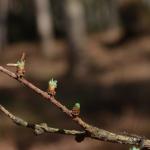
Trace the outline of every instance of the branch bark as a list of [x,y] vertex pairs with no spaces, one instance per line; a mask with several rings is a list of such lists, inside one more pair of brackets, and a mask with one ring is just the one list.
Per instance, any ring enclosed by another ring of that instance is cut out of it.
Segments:
[[45,132],[50,133],[55,133],[69,135],[77,136],[78,135],[84,135],[87,133],[84,131],[70,130],[55,128],[49,127],[46,123],[42,123],[38,124],[30,123],[26,121],[21,118],[18,117],[14,115],[10,112],[4,107],[1,104],[0,106],[0,110],[7,116],[16,124],[23,127],[30,128],[34,130],[35,134],[39,135],[45,133]]
[[[125,144],[134,145],[138,146],[144,148],[142,147],[150,149],[150,140],[145,138],[144,137],[130,134],[125,135],[123,134],[118,134],[107,131],[103,129],[98,128],[88,124],[89,123],[84,122],[80,117],[74,117],[69,109],[53,97],[49,95],[48,94],[48,93],[40,89],[24,78],[18,78],[16,74],[12,72],[1,66],[0,67],[0,71],[15,79],[26,86],[34,91],[38,94],[42,96],[45,99],[49,101],[67,115],[75,122],[82,127],[88,136],[89,137],[93,139],[97,139],[97,140],[110,142],[115,143]],[[24,123],[27,124],[27,122]]]

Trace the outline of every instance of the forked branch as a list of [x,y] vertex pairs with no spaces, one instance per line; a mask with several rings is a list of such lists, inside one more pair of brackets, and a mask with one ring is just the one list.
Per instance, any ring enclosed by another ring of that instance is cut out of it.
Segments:
[[[142,137],[141,136],[129,135],[131,134],[126,135],[113,133],[110,132],[93,126],[83,121],[80,117],[76,116],[76,117],[72,115],[72,111],[62,104],[52,96],[50,95],[46,92],[37,87],[23,77],[19,77],[14,73],[1,66],[0,67],[0,71],[4,73],[17,80],[40,95],[45,99],[49,101],[53,104],[63,112],[67,114],[71,119],[83,128],[86,135],[87,136],[93,139],[97,139],[97,140],[110,142],[115,143],[126,144],[138,146],[143,148],[147,148],[150,149],[150,140]],[[42,129],[43,129],[43,126],[37,125]],[[24,123],[28,124],[25,120]],[[26,127],[31,127],[27,125],[26,125]]]
[[49,127],[46,123],[42,123],[38,124],[30,123],[14,115],[10,112],[4,107],[1,104],[0,106],[0,110],[7,116],[16,124],[20,126],[33,129],[36,135],[39,135],[45,133],[52,133],[63,134],[67,135],[80,136],[86,136],[86,132],[84,131],[70,130],[55,128]]

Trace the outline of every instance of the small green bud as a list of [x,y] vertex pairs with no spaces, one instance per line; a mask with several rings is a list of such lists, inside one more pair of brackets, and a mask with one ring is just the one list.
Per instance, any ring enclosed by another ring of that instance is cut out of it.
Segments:
[[72,109],[72,114],[75,118],[76,117],[80,114],[80,103],[75,103],[75,104]]
[[49,86],[55,88],[57,88],[57,80],[53,80],[53,77],[49,82]]
[[78,108],[79,110],[80,108],[80,103],[75,103],[74,107]]

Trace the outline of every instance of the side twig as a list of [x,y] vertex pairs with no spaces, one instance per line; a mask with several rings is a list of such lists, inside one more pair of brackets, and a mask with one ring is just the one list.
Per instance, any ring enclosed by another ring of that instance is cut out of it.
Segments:
[[5,108],[4,106],[0,105],[0,110],[7,116],[16,124],[23,127],[30,128],[34,130],[35,134],[40,135],[38,134],[42,134],[46,132],[47,133],[55,133],[69,135],[77,136],[79,135],[81,136],[82,134],[82,136],[86,134],[85,131],[70,130],[64,129],[55,128],[49,127],[46,123],[42,123],[38,124],[30,123],[14,115]]
[[140,136],[135,136],[128,134],[129,135],[124,135],[113,133],[110,132],[93,126],[88,124],[89,123],[84,122],[80,117],[74,117],[71,112],[67,107],[63,105],[52,96],[51,96],[46,92],[40,89],[28,81],[24,78],[18,78],[18,76],[14,73],[8,70],[1,66],[0,67],[0,71],[4,73],[17,80],[40,95],[44,98],[49,101],[53,104],[63,112],[67,114],[70,118],[82,127],[91,138],[99,140],[104,141],[115,143],[126,144],[134,145],[138,146],[147,147],[150,145],[150,140],[148,139],[146,139]]

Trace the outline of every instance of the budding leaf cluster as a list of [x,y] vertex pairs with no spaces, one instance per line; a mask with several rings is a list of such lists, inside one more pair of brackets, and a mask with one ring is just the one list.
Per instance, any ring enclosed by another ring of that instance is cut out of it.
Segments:
[[50,87],[55,89],[56,87],[57,89],[57,80],[54,80],[53,78],[49,81],[49,85]]
[[24,69],[25,66],[25,62],[23,61],[17,61],[17,67],[21,68],[19,69]]
[[21,59],[16,62],[18,63],[11,63],[7,64],[7,66],[14,67],[16,67],[16,71],[17,77],[21,78],[22,77],[24,76],[25,72],[25,53],[23,53]]
[[56,91],[57,85],[57,80],[55,80],[52,78],[48,83],[48,92],[47,90],[48,94],[52,95],[50,96],[55,96],[56,92],[55,89]]

